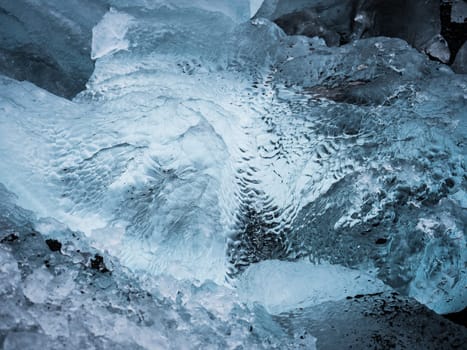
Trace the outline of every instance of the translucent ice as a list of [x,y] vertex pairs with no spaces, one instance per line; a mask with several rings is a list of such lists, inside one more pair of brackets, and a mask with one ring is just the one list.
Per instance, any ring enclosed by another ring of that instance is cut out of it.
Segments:
[[265,0],[250,0],[250,18],[254,17],[258,11],[264,1]]
[[28,80],[56,94],[70,98],[85,88],[85,84],[94,69],[94,64],[90,57],[92,30],[93,26],[97,24],[107,10],[106,0],[71,0],[67,1],[47,0],[42,1],[30,0],[20,0],[16,1],[0,0],[0,72],[4,74],[19,80]]
[[465,1],[457,0],[453,0],[452,3],[451,15],[451,19],[453,22],[464,23],[467,18],[467,5]]
[[420,50],[426,49],[428,43],[434,36],[439,35],[441,30],[439,0],[415,0],[411,1],[389,0],[384,1],[366,0],[351,0],[347,1],[333,0],[265,0],[257,12],[256,17],[264,17],[276,22],[289,34],[293,34],[323,37],[330,46],[334,46],[364,37],[381,36],[396,37],[404,39],[410,44]]
[[241,298],[251,304],[256,302],[262,304],[271,314],[278,314],[300,308],[314,306],[329,301],[341,300],[353,295],[378,293],[389,289],[383,283],[366,273],[336,265],[324,264],[316,265],[306,261],[290,262],[283,262],[275,260],[270,260],[251,265],[240,278],[237,286]]
[[464,43],[457,53],[455,60],[452,66],[453,70],[458,73],[463,74],[467,74],[467,44],[465,43]]
[[31,274],[25,281],[25,286],[23,290],[26,297],[31,301],[35,303],[44,303],[47,299],[49,292],[49,284],[53,278],[53,277],[47,270],[43,269],[38,269]]
[[[465,190],[466,79],[415,50],[402,40],[381,37],[358,40],[339,47],[327,47],[322,39],[286,35],[278,26],[263,18],[245,21],[251,10],[249,2],[154,2],[139,1],[132,4],[115,0],[112,9],[94,29],[96,67],[85,90],[70,102],[26,83],[0,77],[0,181],[19,196],[19,204],[42,216],[47,216],[85,233],[91,243],[117,257],[126,267],[148,276],[166,274],[176,278],[222,285],[226,277],[233,284],[249,272],[281,259],[280,267],[303,266],[294,276],[297,285],[300,273],[323,275],[319,262],[328,261],[332,272],[376,270],[378,279],[404,293],[414,296],[439,312],[457,311],[466,306],[458,287],[465,284]],[[291,308],[303,301],[342,297],[329,292],[325,283],[318,295],[290,294],[290,301],[270,302]],[[48,298],[67,298],[68,287],[49,297],[28,289],[26,294],[38,301]],[[46,220],[39,227],[50,234],[67,235],[70,231],[55,228]],[[29,280],[53,283],[40,269]],[[306,258],[317,263],[318,267],[295,265],[294,261]],[[373,279],[363,290],[379,289],[380,283]],[[278,279],[286,285],[287,268]],[[261,289],[263,277],[254,285]],[[110,282],[105,279],[98,282],[103,286]]]
[[[37,226],[48,227],[48,234],[53,235],[62,246],[60,250],[52,249],[50,236],[44,242],[44,236],[34,228],[36,221],[33,215],[15,204],[14,198],[0,183],[0,342],[3,349],[31,349],[39,346],[43,349],[81,349],[101,348],[124,349],[238,349],[238,346],[257,349],[270,348],[283,348],[298,343],[284,332],[265,312],[249,310],[237,302],[235,292],[212,283],[194,284],[190,281],[182,281],[166,276],[135,275],[126,270],[115,259],[92,248],[81,233],[70,231],[61,225],[51,222]],[[273,333],[261,324],[265,319],[278,330]],[[313,348],[313,340],[309,345]]]
[[440,61],[444,63],[448,63],[450,58],[450,53],[449,49],[448,44],[444,38],[440,35],[437,35],[431,39],[427,44],[425,49],[428,54],[432,57],[439,59]]
[[129,15],[119,13],[115,10],[111,9],[93,29],[91,58],[96,59],[106,55],[120,50],[124,50],[128,48],[128,41],[124,38],[132,19]]

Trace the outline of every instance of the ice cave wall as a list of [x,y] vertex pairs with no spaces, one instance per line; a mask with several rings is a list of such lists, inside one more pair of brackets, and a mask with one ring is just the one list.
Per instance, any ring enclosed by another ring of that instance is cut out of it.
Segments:
[[107,1],[91,0],[79,1],[73,0],[64,2],[48,0],[44,1],[26,0],[17,1],[1,0],[0,5],[0,71],[4,74],[19,80],[28,80],[58,95],[70,98],[85,88],[86,83],[94,68],[94,64],[90,56],[92,27],[99,21],[108,9]]
[[[363,37],[378,36],[399,37],[438,60],[453,63],[457,52],[465,39],[465,8],[462,1],[442,1],[440,21],[440,2],[436,0],[407,2],[398,0],[384,1],[372,0],[330,1],[308,0],[281,1],[277,0],[225,2],[171,0],[164,3],[180,6],[192,6],[221,12],[235,20],[246,20],[255,15],[276,21],[288,34],[317,35],[323,37],[329,45],[337,45]],[[95,0],[59,2],[51,0],[44,1],[24,0],[13,1],[1,0],[0,5],[0,72],[20,80],[28,80],[59,95],[71,98],[83,89],[94,68],[94,61],[90,58],[92,29],[110,7],[119,8],[127,5],[127,1],[113,0]],[[465,66],[461,55],[452,68],[462,73]],[[141,3],[133,2],[133,6],[154,6],[162,1],[146,1]]]
[[274,0],[265,0],[255,16],[265,17],[276,22],[289,34],[298,34],[312,36],[319,36],[325,39],[328,45],[337,45],[361,38],[376,36],[398,37],[403,39],[413,46],[432,57],[445,63],[452,63],[461,45],[466,40],[465,7],[462,0],[454,1],[441,1],[437,0],[423,1],[410,1],[392,0],[388,1],[370,0],[335,1],[305,0],[286,1]]

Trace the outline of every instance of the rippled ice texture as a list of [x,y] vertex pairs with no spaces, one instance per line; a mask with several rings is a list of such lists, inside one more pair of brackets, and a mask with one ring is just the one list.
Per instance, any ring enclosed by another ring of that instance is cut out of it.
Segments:
[[[15,205],[15,196],[0,185],[0,341],[3,350],[36,349],[188,349],[263,349],[303,346],[314,348],[315,339],[309,335],[300,339],[294,339],[261,308],[256,308],[254,313],[238,303],[238,298],[233,290],[216,285],[212,282],[198,283],[179,281],[167,275],[133,274],[122,266],[113,258],[91,248],[81,233],[71,231],[53,219],[36,219],[31,213]],[[60,241],[49,238],[44,241],[44,235],[60,237]]]
[[[160,4],[139,0],[128,7],[124,1],[114,0],[113,7],[93,30],[92,56],[97,59],[94,73],[83,92],[70,102],[30,85],[0,76],[0,182],[19,196],[19,204],[43,216],[52,217],[81,232],[133,270],[204,281],[261,288],[267,259],[281,267],[267,267],[273,271],[295,271],[289,287],[290,291],[326,271],[337,280],[344,269],[355,269],[374,276],[360,287],[365,291],[378,284],[375,278],[443,313],[465,308],[466,263],[465,236],[466,210],[465,144],[467,131],[467,79],[428,59],[401,40],[381,37],[361,40],[338,48],[327,48],[323,40],[286,35],[275,24],[263,19],[248,20],[251,9],[248,1],[218,3],[214,9],[206,0]],[[288,300],[256,298],[246,300],[264,302],[271,312],[287,310],[315,297],[300,290]],[[328,293],[322,301],[344,296]],[[323,264],[313,270],[306,261]]]

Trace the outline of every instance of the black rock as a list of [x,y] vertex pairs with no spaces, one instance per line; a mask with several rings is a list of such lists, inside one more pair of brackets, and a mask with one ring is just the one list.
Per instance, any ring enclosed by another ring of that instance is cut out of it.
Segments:
[[57,240],[53,239],[48,239],[45,241],[48,246],[50,250],[55,252],[60,250],[62,246],[61,242]]
[[105,265],[103,257],[101,255],[95,254],[94,259],[91,259],[90,264],[92,269],[98,270],[98,271],[103,273],[110,272],[110,271]]

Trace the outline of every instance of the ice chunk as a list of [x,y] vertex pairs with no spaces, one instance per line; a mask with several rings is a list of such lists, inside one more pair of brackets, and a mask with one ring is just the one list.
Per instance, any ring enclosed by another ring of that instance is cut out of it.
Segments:
[[[14,294],[19,285],[21,277],[17,264],[13,257],[4,247],[0,246],[0,286],[2,287],[0,291],[0,295],[5,298]],[[10,237],[10,239],[17,239],[17,235],[13,234]],[[2,241],[8,239],[8,236],[2,238]]]
[[250,0],[250,17],[253,18],[256,14],[262,5],[262,2],[263,4],[264,0]]
[[68,98],[72,97],[85,88],[85,84],[92,73],[94,66],[90,56],[91,46],[91,29],[99,21],[106,11],[106,0],[71,0],[66,2],[54,0],[37,1],[23,0],[14,1],[2,0],[0,4],[0,72],[19,80],[28,80],[54,93]]
[[258,7],[257,0],[236,0],[238,1],[220,0],[213,1],[207,0],[163,0],[153,1],[139,0],[135,1],[121,0],[109,0],[110,4],[121,9],[129,9],[132,7],[142,7],[153,10],[156,9],[168,8],[175,9],[195,9],[202,10],[206,12],[218,13],[235,22],[245,22],[251,17],[250,12]]
[[463,74],[467,74],[467,42],[461,46],[461,47],[457,53],[456,57],[452,66],[452,68],[456,73]]
[[19,331],[21,332],[10,332],[6,337],[3,344],[3,349],[6,350],[28,349],[37,348],[41,348],[45,349],[50,347],[51,343],[49,338],[43,334],[32,332]]
[[256,16],[263,17],[273,20],[289,34],[294,35],[303,35],[324,37],[327,43],[332,46],[339,45],[340,41],[345,42],[349,40],[352,32],[353,22],[353,16],[360,5],[355,1],[348,1],[344,2],[336,0],[327,1],[317,0],[308,1],[300,0],[286,1],[278,0],[267,0],[263,2]]
[[441,32],[440,7],[439,1],[435,0],[423,0],[409,1],[391,0],[389,1],[365,1],[363,6],[364,10],[368,11],[374,17],[372,25],[369,29],[369,35],[381,36],[398,37],[404,39],[411,45],[419,50],[423,50],[427,42],[433,37]]
[[[234,292],[210,282],[200,286],[188,281],[181,281],[163,276],[140,275],[132,274],[113,258],[92,248],[82,234],[70,231],[62,225],[63,232],[47,232],[63,242],[64,248],[61,252],[50,250],[41,233],[31,228],[35,220],[31,213],[15,205],[12,197],[0,184],[0,224],[2,228],[0,246],[0,335],[4,349],[27,349],[39,346],[45,349],[72,349],[93,348],[136,349],[209,347],[227,349],[236,349],[240,346],[257,349],[281,347],[298,343],[285,333],[278,324],[262,311],[250,311],[240,304]],[[112,271],[102,270],[92,257],[101,256]],[[259,320],[266,320],[276,332],[264,327]],[[66,287],[70,278],[76,282],[70,287]],[[81,263],[76,263],[76,256],[81,256]],[[15,234],[3,236],[5,231]],[[20,275],[27,276],[23,281]],[[57,287],[62,290],[58,294]]]
[[24,294],[31,302],[36,303],[44,303],[47,301],[49,294],[49,283],[53,280],[53,276],[44,268],[41,268],[36,270],[26,278],[24,288]]
[[327,27],[321,20],[321,16],[310,10],[311,11],[303,11],[297,14],[296,12],[279,17],[275,22],[289,35],[305,35],[311,37],[317,36],[323,38],[328,46],[339,46],[341,39],[338,33],[334,30]]
[[459,222],[453,217],[442,213],[439,217],[433,218],[421,218],[417,225],[417,229],[425,234],[424,238],[428,243],[423,253],[420,265],[416,271],[416,275],[410,285],[410,295],[439,313],[445,314],[462,310],[467,302],[465,291],[466,287],[464,273],[456,268],[467,260],[467,253],[465,249],[466,241],[463,232],[463,224]]
[[440,61],[444,63],[448,63],[450,59],[450,52],[447,41],[440,35],[437,35],[431,39],[426,45],[426,49],[425,50],[428,55],[439,60]]
[[451,17],[451,21],[454,22],[461,23],[465,23],[467,19],[467,4],[465,1],[461,0],[454,0],[453,2],[452,0]]
[[268,260],[250,266],[239,279],[237,287],[240,298],[251,304],[255,302],[262,304],[271,314],[277,314],[300,308],[309,307],[329,301],[335,301],[359,294],[368,294],[380,292],[391,289],[382,282],[369,274],[336,265],[324,264],[316,265],[306,261],[289,262],[274,260]]
[[253,0],[239,0],[235,1],[223,0],[212,1],[208,0],[168,0],[177,6],[184,7],[193,7],[202,9],[207,11],[218,12],[222,13],[237,22],[242,22],[247,21],[250,17],[251,12],[251,8],[250,3]]
[[334,45],[355,40],[362,37],[383,36],[402,38],[410,44],[420,50],[425,49],[427,42],[441,31],[439,1],[433,0],[428,1],[420,0],[410,2],[397,0],[386,1],[382,2],[369,0],[364,1],[314,0],[265,0],[260,8],[256,16],[267,18],[276,22],[289,34],[307,35],[312,36],[317,35],[326,39],[327,44]]
[[96,59],[119,51],[128,49],[129,42],[125,39],[125,35],[128,29],[131,24],[132,18],[130,15],[120,12],[119,12],[112,8],[109,12],[106,13],[102,19],[92,30],[92,47],[91,58]]

